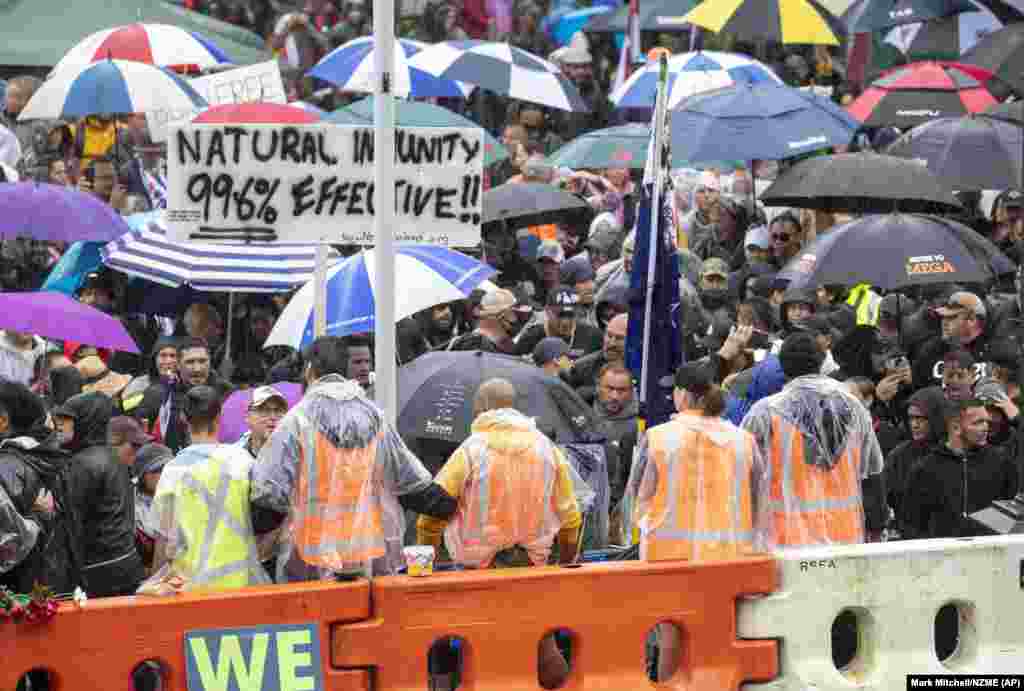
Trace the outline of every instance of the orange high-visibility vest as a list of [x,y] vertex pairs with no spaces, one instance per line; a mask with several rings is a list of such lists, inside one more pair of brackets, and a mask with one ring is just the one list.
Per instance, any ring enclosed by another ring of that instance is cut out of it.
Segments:
[[712,427],[720,442],[723,434],[729,437],[725,445],[718,443],[698,427],[671,421],[653,428],[647,433],[649,461],[655,464],[657,482],[649,510],[642,519],[641,558],[648,561],[733,559],[754,553],[754,541],[751,477],[755,450],[753,436],[720,420],[705,418],[700,421]]
[[320,567],[338,570],[385,555],[384,532],[382,526],[380,497],[372,486],[379,437],[363,449],[338,448],[320,432],[316,430],[314,452],[310,458],[300,443],[299,475],[292,519],[292,531],[296,549],[303,562]]
[[531,430],[516,432],[502,430],[506,443],[518,435],[524,443],[487,444],[482,451],[469,458],[471,469],[463,495],[461,530],[462,553],[455,557],[463,563],[487,567],[501,550],[519,545],[530,551],[531,547],[543,546],[549,549],[559,526],[552,526],[549,518],[556,509],[555,486],[559,459],[555,453],[545,454],[531,440],[538,433]]
[[772,416],[769,505],[773,543],[780,547],[864,543],[865,535],[861,482],[861,450],[855,440],[850,440],[831,469],[805,463],[803,437],[799,429],[779,416]]

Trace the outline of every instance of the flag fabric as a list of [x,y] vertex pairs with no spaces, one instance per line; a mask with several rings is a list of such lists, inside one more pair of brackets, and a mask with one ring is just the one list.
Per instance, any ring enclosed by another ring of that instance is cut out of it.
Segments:
[[[681,364],[679,264],[671,237],[671,197],[668,146],[669,138],[665,126],[665,102],[667,98],[667,63],[662,56],[662,80],[652,126],[652,144],[645,173],[637,219],[633,267],[630,279],[629,312],[626,346],[626,366],[640,382],[640,413],[647,428],[667,421],[675,411],[672,397],[675,371]],[[652,253],[654,265],[653,280],[648,281]]]

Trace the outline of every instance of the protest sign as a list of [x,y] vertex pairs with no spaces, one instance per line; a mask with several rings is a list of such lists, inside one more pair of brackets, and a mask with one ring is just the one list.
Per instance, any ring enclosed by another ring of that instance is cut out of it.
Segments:
[[[168,235],[176,242],[329,243],[374,245],[374,141],[372,128],[325,124],[308,125],[251,125],[191,124],[172,128],[168,144]],[[395,241],[459,247],[476,246],[480,240],[484,144],[481,128],[396,128],[395,135]]]
[[[210,106],[235,103],[258,102],[287,103],[287,97],[279,66],[276,59],[262,63],[233,69],[191,80],[189,84],[205,99]],[[154,142],[166,142],[170,126],[187,123],[200,113],[203,109],[171,110],[154,111],[146,113],[147,125]]]

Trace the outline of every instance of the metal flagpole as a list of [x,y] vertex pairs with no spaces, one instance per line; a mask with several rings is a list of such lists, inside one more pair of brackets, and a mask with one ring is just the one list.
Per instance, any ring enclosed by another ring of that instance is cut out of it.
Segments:
[[322,239],[317,245],[315,259],[314,286],[314,339],[326,335],[326,277],[329,248],[326,239]]
[[375,323],[375,397],[387,420],[394,424],[396,420],[397,391],[396,386],[395,268],[395,245],[393,232],[395,211],[394,176],[394,102],[392,93],[395,43],[394,26],[395,0],[374,0],[374,49],[376,78],[375,84],[374,123],[375,198],[374,206],[375,258],[374,297],[376,306]]
[[661,239],[658,235],[662,211],[661,204],[661,193],[664,182],[664,171],[663,158],[667,93],[667,59],[663,53],[659,59],[660,67],[652,134],[653,151],[649,153],[644,178],[644,185],[653,182],[651,219],[646,288],[641,368],[640,401],[647,401],[648,366],[650,344],[652,339],[651,326],[653,299],[657,254],[661,246]]

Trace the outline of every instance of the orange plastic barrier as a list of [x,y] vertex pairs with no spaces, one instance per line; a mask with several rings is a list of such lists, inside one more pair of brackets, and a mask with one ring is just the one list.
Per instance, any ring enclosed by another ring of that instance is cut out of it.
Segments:
[[62,604],[56,617],[46,624],[0,622],[0,690],[14,691],[21,676],[32,669],[47,669],[57,684],[53,691],[130,691],[132,670],[147,659],[161,662],[167,672],[164,689],[185,691],[185,635],[189,631],[284,624],[319,624],[321,666],[327,690],[355,690],[370,689],[368,675],[363,671],[328,670],[327,644],[332,623],[363,620],[370,616],[370,583],[358,582],[349,584],[313,583],[290,586],[268,586],[207,595],[181,595],[163,598],[149,597],[114,598],[90,600],[81,608],[71,604]]
[[574,568],[534,568],[440,574],[426,578],[393,577],[373,581],[373,620],[334,626],[332,634],[332,666],[342,669],[374,669],[374,690],[387,691],[426,689],[427,654],[433,643],[447,636],[460,636],[465,642],[461,691],[496,691],[540,688],[537,681],[538,644],[542,637],[559,628],[572,632],[572,671],[562,689],[622,691],[653,688],[645,673],[644,644],[650,629],[660,622],[674,622],[683,631],[683,651],[680,671],[658,688],[696,690],[738,689],[742,682],[772,680],[777,674],[777,642],[770,640],[736,640],[736,601],[740,596],[769,593],[778,586],[776,562],[766,557],[695,565],[682,562],[597,564]]

